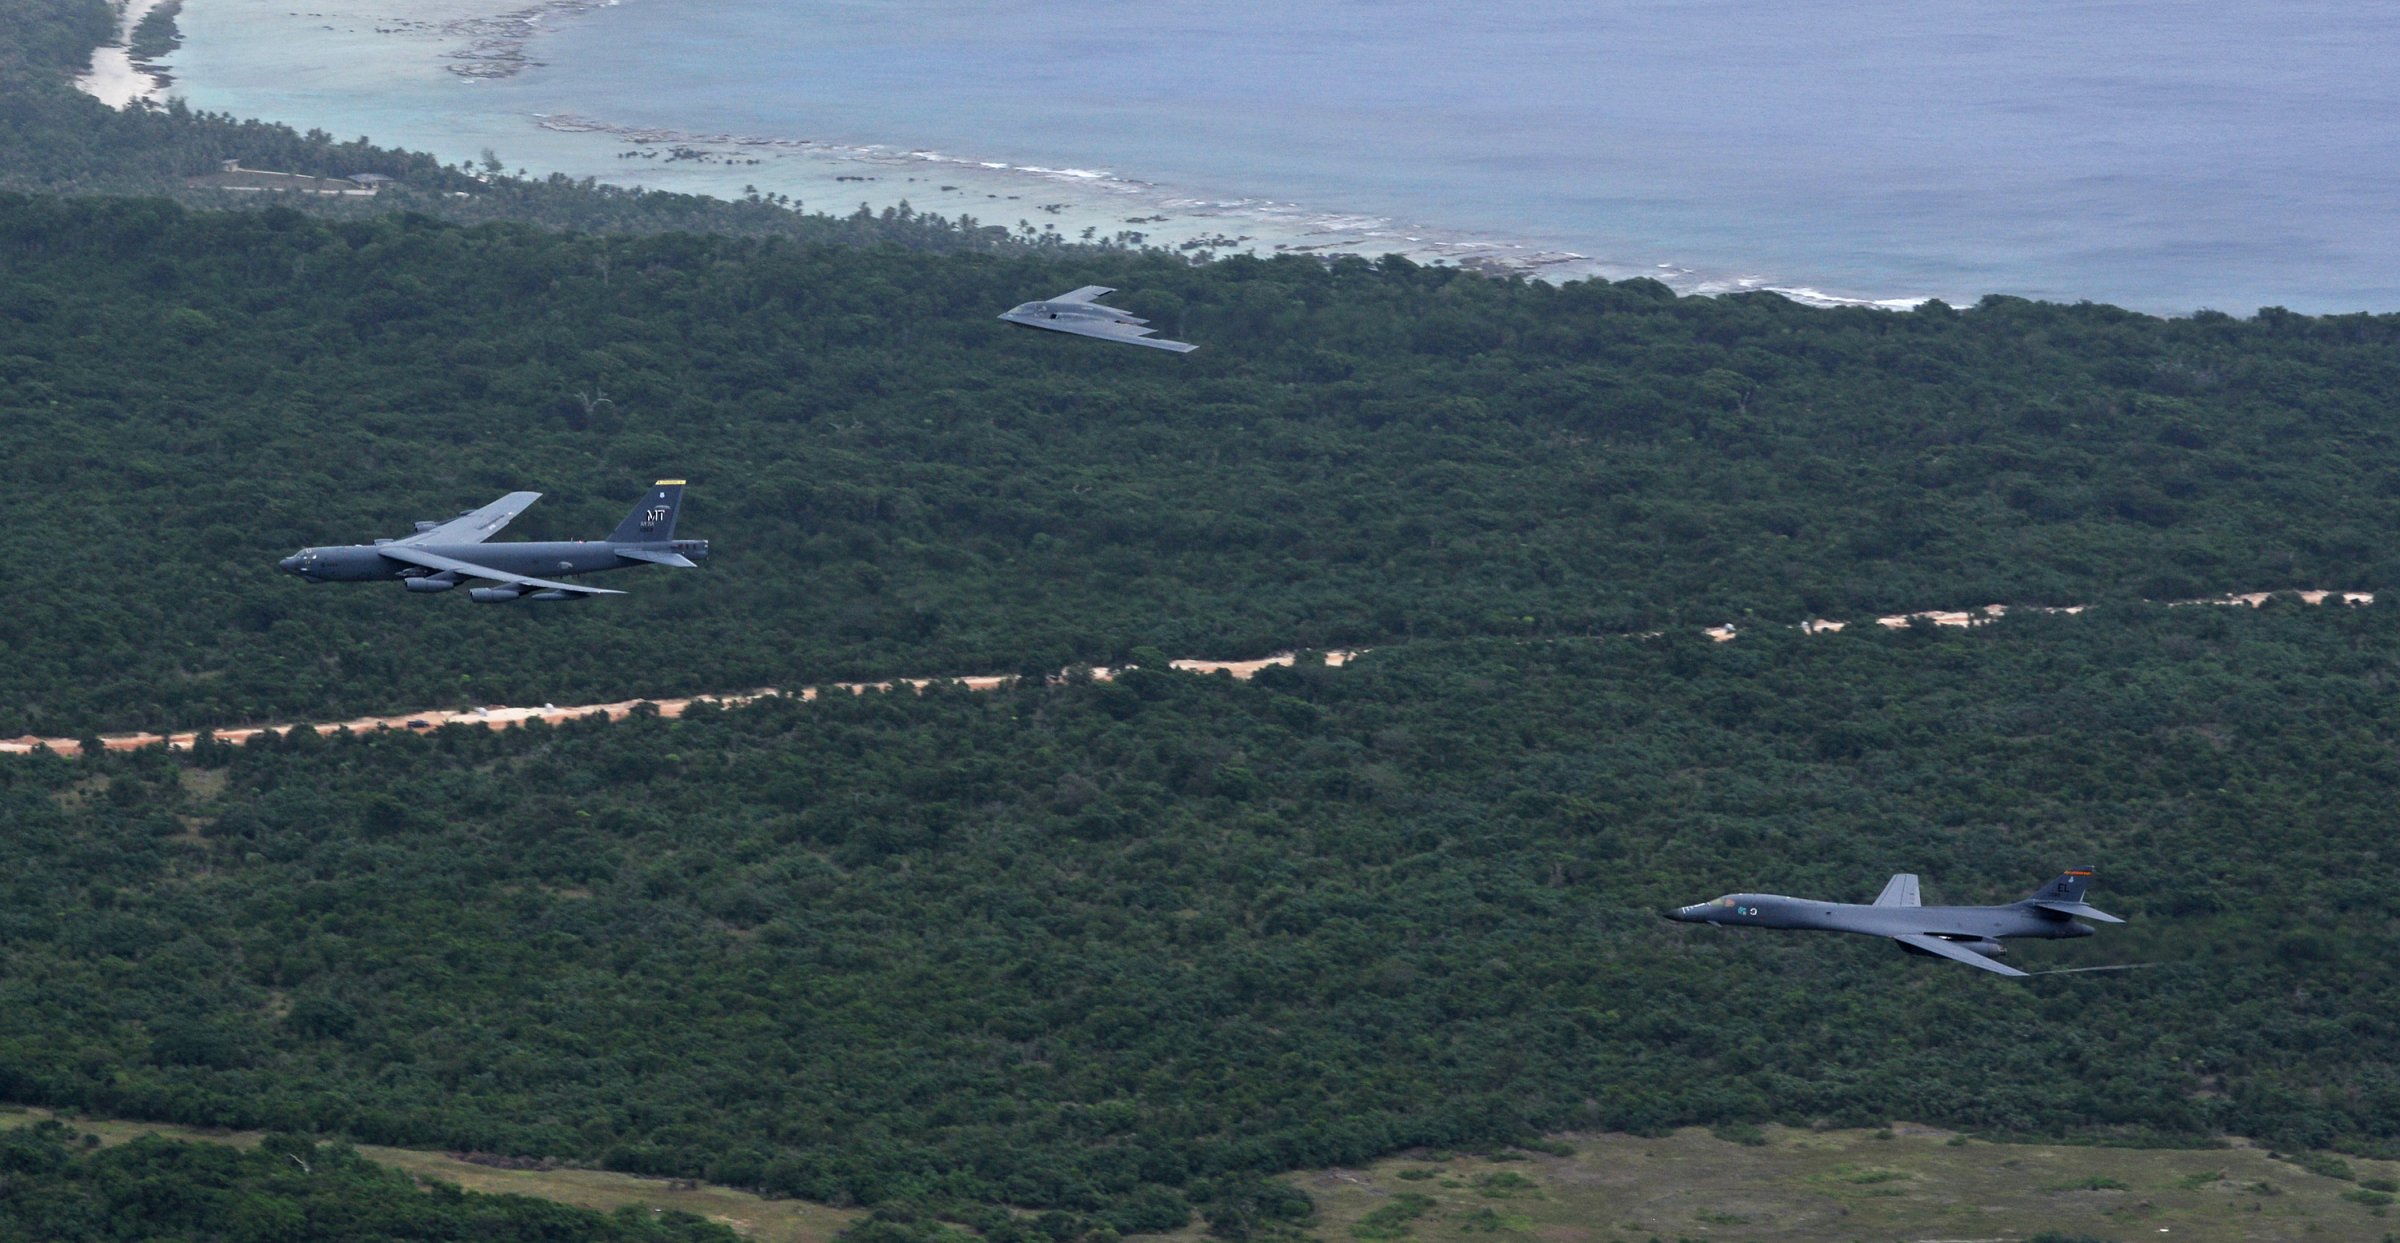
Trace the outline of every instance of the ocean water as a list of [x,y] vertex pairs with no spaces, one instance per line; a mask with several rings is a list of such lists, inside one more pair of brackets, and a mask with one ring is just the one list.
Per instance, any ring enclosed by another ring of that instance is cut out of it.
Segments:
[[2334,3],[2192,4],[2185,0],[1790,0],[1774,7],[1715,0],[1524,0],[1500,10],[1423,0],[1151,0],[1137,5],[1036,0],[556,0],[495,24],[476,0],[427,0],[394,17],[392,0],[187,0],[175,90],[195,103],[469,159],[490,147],[508,167],[732,195],[754,186],[832,209],[897,202],[1007,225],[1209,249],[1390,251],[1557,276],[1654,274],[1688,291],[1772,287],[1820,300],[1971,302],[1984,293],[2109,302],[2151,312],[2400,310],[2400,8]]

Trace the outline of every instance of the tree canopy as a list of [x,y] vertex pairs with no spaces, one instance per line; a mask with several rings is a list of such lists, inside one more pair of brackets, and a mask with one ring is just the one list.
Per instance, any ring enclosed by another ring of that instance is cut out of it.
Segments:
[[[1,766],[0,1096],[148,1117],[558,1157],[848,1203],[1014,1204],[1149,1230],[1251,1174],[1582,1127],[1645,1130],[1699,1122],[1920,1120],[1987,1133],[2191,1142],[2229,1131],[2284,1145],[2391,1149],[2400,1100],[2390,1057],[2400,978],[2382,947],[2396,908],[2377,874],[2400,723],[2377,687],[2400,661],[2399,610],[2133,608],[1958,631],[1631,640],[1427,641],[1377,651],[1353,667],[1272,670],[1252,682],[1139,670],[1118,682],[782,701],[667,720],[276,741]],[[1890,871],[1920,871],[1941,900],[2008,901],[2080,863],[2101,869],[2095,900],[2132,921],[2089,940],[2017,949],[2020,966],[2155,962],[2148,970],[2001,983],[1864,938],[1752,934],[1666,923],[1659,910],[1739,888],[1868,900]]]
[[[2153,320],[2108,309],[1993,300],[1969,314],[1810,310],[1772,297],[1678,298],[1650,282],[1532,285],[1389,262],[943,254],[697,235],[588,235],[400,216],[332,222],[285,211],[196,212],[161,201],[0,197],[0,444],[28,493],[15,521],[29,555],[0,568],[13,607],[0,620],[0,734],[223,724],[493,702],[589,701],[867,676],[991,672],[1124,660],[1136,647],[1221,657],[1463,634],[1545,636],[1991,603],[2065,603],[2218,590],[2383,584],[2394,565],[2379,534],[2400,518],[2387,466],[2400,317]],[[272,570],[295,547],[392,535],[519,487],[551,494],[510,535],[599,535],[661,474],[693,480],[686,526],[719,550],[706,574],[623,576],[631,595],[581,609],[483,608],[386,589],[305,586]],[[1025,332],[991,319],[1023,294],[1091,280],[1128,287],[1127,304],[1207,347],[1180,358]]]

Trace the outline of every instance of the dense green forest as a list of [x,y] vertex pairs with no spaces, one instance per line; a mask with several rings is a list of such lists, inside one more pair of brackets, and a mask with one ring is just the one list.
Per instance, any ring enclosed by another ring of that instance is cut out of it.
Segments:
[[[157,201],[0,197],[0,448],[18,484],[24,556],[2,567],[0,735],[244,721],[499,701],[616,699],[855,676],[988,672],[1124,659],[1138,648],[1223,657],[1444,635],[1554,635],[1881,610],[2387,582],[2400,481],[2389,467],[2400,316],[2150,319],[2113,310],[1994,299],[1972,312],[1815,311],[1771,297],[1683,299],[1650,282],[1532,285],[1394,263],[956,255],[740,238],[588,235],[395,217],[333,223],[281,210],[202,214]],[[272,569],[294,547],[396,534],[519,487],[551,493],[511,535],[599,535],[661,474],[694,481],[685,524],[719,549],[707,573],[624,575],[631,596],[557,608],[487,608],[380,587],[309,587]],[[1026,295],[1089,281],[1126,286],[1125,304],[1206,348],[1179,358],[1024,332],[991,317]]]
[[407,1174],[373,1165],[346,1146],[275,1135],[250,1149],[147,1137],[114,1148],[88,1150],[63,1123],[46,1122],[0,1130],[0,1240],[29,1243],[281,1243],[304,1239],[338,1239],[350,1243],[528,1243],[572,1239],[604,1243],[735,1243],[735,1232],[688,1215],[629,1209],[606,1215],[522,1197],[471,1193],[446,1184],[420,1185]]
[[[670,720],[278,742],[0,765],[0,1097],[139,1116],[542,1155],[842,1202],[1010,1203],[1068,1213],[1058,1230],[1163,1228],[1250,1174],[1579,1128],[1649,1129],[1709,1121],[1935,1122],[1988,1133],[2193,1142],[2230,1130],[2287,1146],[2400,1144],[2388,798],[2400,771],[2400,608],[2120,609],[1956,631],[1561,641],[1431,640],[1376,652],[1352,668],[1269,671],[1254,682],[1138,670],[1121,682],[764,704]],[[1749,887],[1867,900],[1893,870],[1921,871],[1939,900],[2009,901],[2073,863],[2099,866],[2098,902],[2132,921],[2084,941],[2019,947],[2026,968],[2155,961],[2150,970],[2001,982],[1862,938],[1761,934],[1667,923],[1660,908]]]
[[[208,725],[506,701],[585,701],[859,677],[1005,671],[1124,660],[1138,649],[1216,657],[1464,634],[1549,636],[2004,602],[2057,603],[2272,587],[2400,585],[2386,535],[2400,516],[2400,476],[2385,465],[2400,379],[2400,316],[2159,318],[2006,299],[1906,314],[1808,309],[1771,296],[1680,299],[1655,282],[1524,284],[1392,261],[1225,260],[1012,245],[922,219],[833,217],[549,183],[481,185],[424,157],[177,109],[114,113],[62,85],[103,5],[0,0],[0,15],[28,29],[0,83],[0,164],[20,186],[163,186],[225,154],[306,171],[404,174],[436,199],[470,185],[480,212],[589,230],[456,222],[380,206],[199,211],[164,200],[0,196],[0,438],[33,556],[1,567],[0,735]],[[719,550],[706,575],[625,575],[631,595],[586,606],[486,608],[379,588],[306,587],[271,566],[301,544],[366,540],[527,487],[552,495],[512,535],[599,534],[659,474],[694,480],[688,527]],[[1016,331],[991,316],[1027,297],[1090,281],[1125,287],[1124,303],[1205,349],[1176,359]]]
[[[194,725],[1140,660],[1124,680],[700,710],[688,719],[340,738],[0,764],[0,1098],[177,1121],[538,1155],[887,1208],[867,1233],[928,1233],[934,1212],[1004,1243],[1171,1228],[1199,1213],[1229,1236],[1307,1206],[1262,1173],[1582,1128],[1920,1118],[1988,1135],[2400,1150],[2399,986],[2385,801],[2400,773],[2400,609],[2162,610],[2137,600],[2282,586],[2397,587],[2399,316],[2158,318],[2001,298],[1904,314],[1808,309],[1771,296],[1680,298],[1655,282],[1523,284],[1394,261],[1224,260],[1024,245],[957,223],[472,178],[417,155],[183,109],[110,113],[62,86],[107,6],[1,0],[0,207],[0,460],[18,500],[18,555],[0,566],[0,735]],[[0,1211],[157,1238],[195,1204],[348,1215],[394,1232],[707,1238],[701,1224],[566,1218],[437,1193],[319,1148],[334,1178],[302,1188],[270,1159],[153,1144],[85,1154],[51,1131],[0,1139]],[[629,596],[545,610],[299,582],[271,568],[296,546],[392,535],[519,487],[551,494],[511,535],[601,534],[659,474],[692,480],[685,533],[716,542],[707,572],[617,576]],[[1747,886],[1867,899],[1893,870],[1920,871],[1942,899],[2003,901],[2086,861],[2125,928],[2017,952],[2024,966],[2159,965],[2006,984],[1857,938],[1762,936],[1662,922],[1659,908]],[[399,199],[205,210],[178,179],[224,156],[295,171],[405,175]],[[1018,300],[1096,282],[1200,352],[1173,357],[1012,330],[991,317]],[[1991,602],[2100,604],[1984,629],[1801,635],[1780,622]],[[1356,668],[1270,671],[1249,685],[1154,671],[1162,657],[1364,645]],[[1689,625],[1726,621],[1745,637],[1709,645]]]

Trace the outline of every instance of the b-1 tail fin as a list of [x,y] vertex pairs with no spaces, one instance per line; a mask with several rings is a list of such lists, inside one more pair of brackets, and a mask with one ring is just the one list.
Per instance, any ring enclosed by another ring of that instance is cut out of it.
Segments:
[[2087,918],[2107,923],[2124,923],[2122,919],[2088,905],[2083,900],[2092,878],[2092,868],[2069,868],[2023,901],[2037,908],[2065,916]]
[[2069,868],[2029,896],[2027,900],[2039,903],[2046,902],[2081,903],[2092,878],[2092,869],[2088,867]]
[[672,540],[685,485],[681,478],[656,481],[639,505],[623,520],[609,538],[613,543],[644,543],[663,542]]

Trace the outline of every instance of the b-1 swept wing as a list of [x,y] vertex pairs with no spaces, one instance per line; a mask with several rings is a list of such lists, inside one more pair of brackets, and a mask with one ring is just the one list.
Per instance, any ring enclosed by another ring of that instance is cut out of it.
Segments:
[[685,481],[659,480],[642,503],[603,541],[485,542],[542,496],[535,492],[515,492],[445,522],[420,522],[412,535],[361,545],[310,547],[281,560],[279,568],[312,582],[399,580],[409,592],[444,592],[469,579],[492,583],[468,589],[475,602],[572,599],[623,592],[562,581],[549,575],[589,574],[649,563],[691,568],[708,555],[708,541],[673,538]]
[[2004,953],[2003,937],[2070,938],[2093,935],[2094,929],[2077,918],[2117,924],[2124,921],[2083,902],[2093,872],[2088,867],[2069,869],[2025,899],[2004,905],[1927,907],[1921,904],[1919,877],[1906,873],[1892,875],[1873,905],[1826,902],[1770,894],[1738,893],[1666,912],[1668,918],[1683,922],[1806,930],[1826,930],[1887,937],[1911,953],[1945,958],[2005,976],[2024,976],[2028,973],[1995,961]]
[[1152,337],[1157,330],[1146,326],[1150,322],[1119,309],[1099,305],[1097,299],[1116,291],[1111,287],[1085,286],[1051,299],[1020,304],[997,318],[1028,327],[1064,332],[1181,353],[1198,348],[1192,344]]

